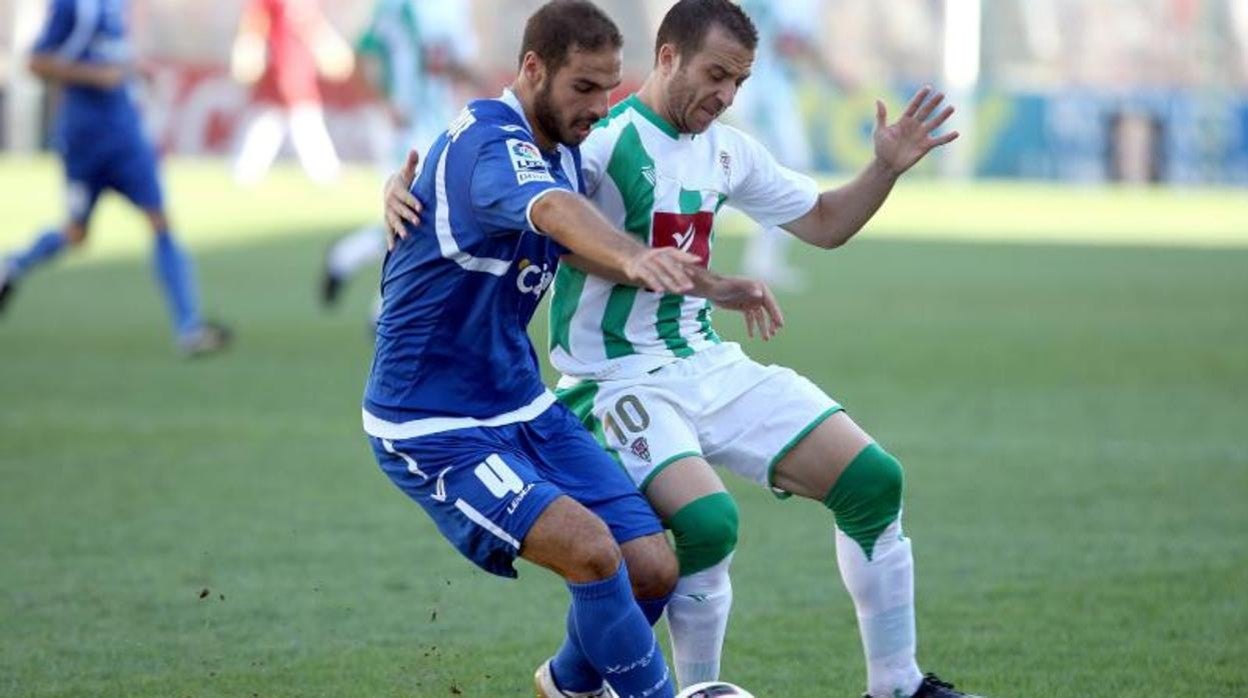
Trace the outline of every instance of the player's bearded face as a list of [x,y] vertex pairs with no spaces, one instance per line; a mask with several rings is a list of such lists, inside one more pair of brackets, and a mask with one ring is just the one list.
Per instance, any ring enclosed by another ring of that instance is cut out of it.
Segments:
[[718,26],[713,26],[707,33],[701,48],[689,57],[680,56],[667,84],[667,98],[670,116],[678,130],[684,133],[703,133],[734,102],[737,91],[748,76],[753,62],[754,52],[743,45]]
[[618,51],[611,49],[595,52],[574,50],[569,53],[568,62],[552,74],[548,73],[534,94],[533,114],[539,128],[557,142],[571,146],[579,145],[587,138],[594,125],[607,115],[610,104],[610,93],[621,81],[622,59]]

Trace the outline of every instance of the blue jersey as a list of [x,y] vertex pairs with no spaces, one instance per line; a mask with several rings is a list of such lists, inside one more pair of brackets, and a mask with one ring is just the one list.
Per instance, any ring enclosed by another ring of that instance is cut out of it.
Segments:
[[389,439],[408,438],[462,426],[503,424],[533,418],[554,401],[542,382],[537,356],[525,330],[566,249],[536,231],[528,215],[534,201],[553,190],[581,191],[579,149],[558,146],[555,152],[541,152],[514,96],[506,92],[501,99],[474,100],[435,142],[410,192],[426,204],[419,227],[408,226],[409,235],[385,259],[382,280],[382,310],[378,325],[374,359],[364,399],[365,428],[373,436]]
[[[129,65],[133,60],[133,52],[126,33],[126,17],[129,0],[52,0],[43,30],[33,49],[33,53],[51,55],[65,61],[98,64]],[[69,152],[91,147],[102,139],[109,141],[141,139],[139,114],[127,83],[108,89],[66,84],[58,116],[58,137]]]

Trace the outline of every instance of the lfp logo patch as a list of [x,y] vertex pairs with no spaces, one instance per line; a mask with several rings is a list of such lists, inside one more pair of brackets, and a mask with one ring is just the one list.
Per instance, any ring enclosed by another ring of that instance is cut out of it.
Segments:
[[548,170],[547,164],[536,145],[527,141],[516,139],[507,139],[506,144],[511,162],[519,185],[537,181],[548,182],[554,181]]

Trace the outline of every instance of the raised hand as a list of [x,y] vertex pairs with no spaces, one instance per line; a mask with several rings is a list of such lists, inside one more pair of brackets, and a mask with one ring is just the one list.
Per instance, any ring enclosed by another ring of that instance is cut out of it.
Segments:
[[419,200],[410,193],[409,189],[415,178],[420,156],[416,150],[410,150],[402,168],[388,178],[383,189],[384,218],[386,225],[386,234],[387,250],[393,250],[398,239],[405,239],[407,235],[404,220],[418,226],[423,208]]
[[953,106],[947,106],[936,113],[944,99],[944,94],[938,92],[934,94],[930,86],[925,86],[914,95],[900,119],[891,124],[887,124],[887,111],[883,101],[877,100],[876,128],[874,135],[874,145],[876,158],[896,175],[902,174],[925,156],[931,150],[955,140],[960,134],[955,130],[933,138],[931,133],[945,123],[955,110]]

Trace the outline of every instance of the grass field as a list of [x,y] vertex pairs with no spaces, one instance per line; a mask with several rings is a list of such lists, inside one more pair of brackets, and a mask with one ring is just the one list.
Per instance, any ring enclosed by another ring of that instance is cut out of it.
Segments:
[[[371,174],[354,172],[338,191],[316,190],[285,170],[251,196],[232,190],[218,164],[177,163],[170,171],[172,211],[195,252],[208,312],[235,325],[239,343],[225,356],[189,364],[175,357],[146,256],[147,238],[138,220],[118,205],[103,210],[90,250],[26,279],[0,324],[0,696],[219,696],[525,696],[533,668],[552,651],[561,631],[565,592],[552,576],[526,565],[518,583],[490,579],[453,554],[421,512],[381,476],[360,433],[358,402],[370,352],[364,318],[374,280],[359,280],[337,312],[323,313],[313,298],[323,248],[336,232],[370,220],[377,194]],[[808,294],[782,297],[790,325],[775,343],[746,346],[756,357],[796,367],[835,396],[908,467],[907,526],[916,549],[921,662],[926,667],[988,696],[1248,696],[1248,196],[1243,192],[1090,192],[1002,184],[962,187],[919,183],[898,190],[875,226],[843,251],[797,257],[814,282]],[[725,675],[765,698],[860,695],[865,679],[852,610],[834,566],[829,515],[815,504],[786,501],[732,482],[744,513]],[[0,160],[0,253],[25,244],[38,225],[57,219],[60,183],[49,160]],[[735,269],[741,238],[723,235],[715,266]],[[731,338],[743,337],[740,319],[723,312],[717,326]]]

